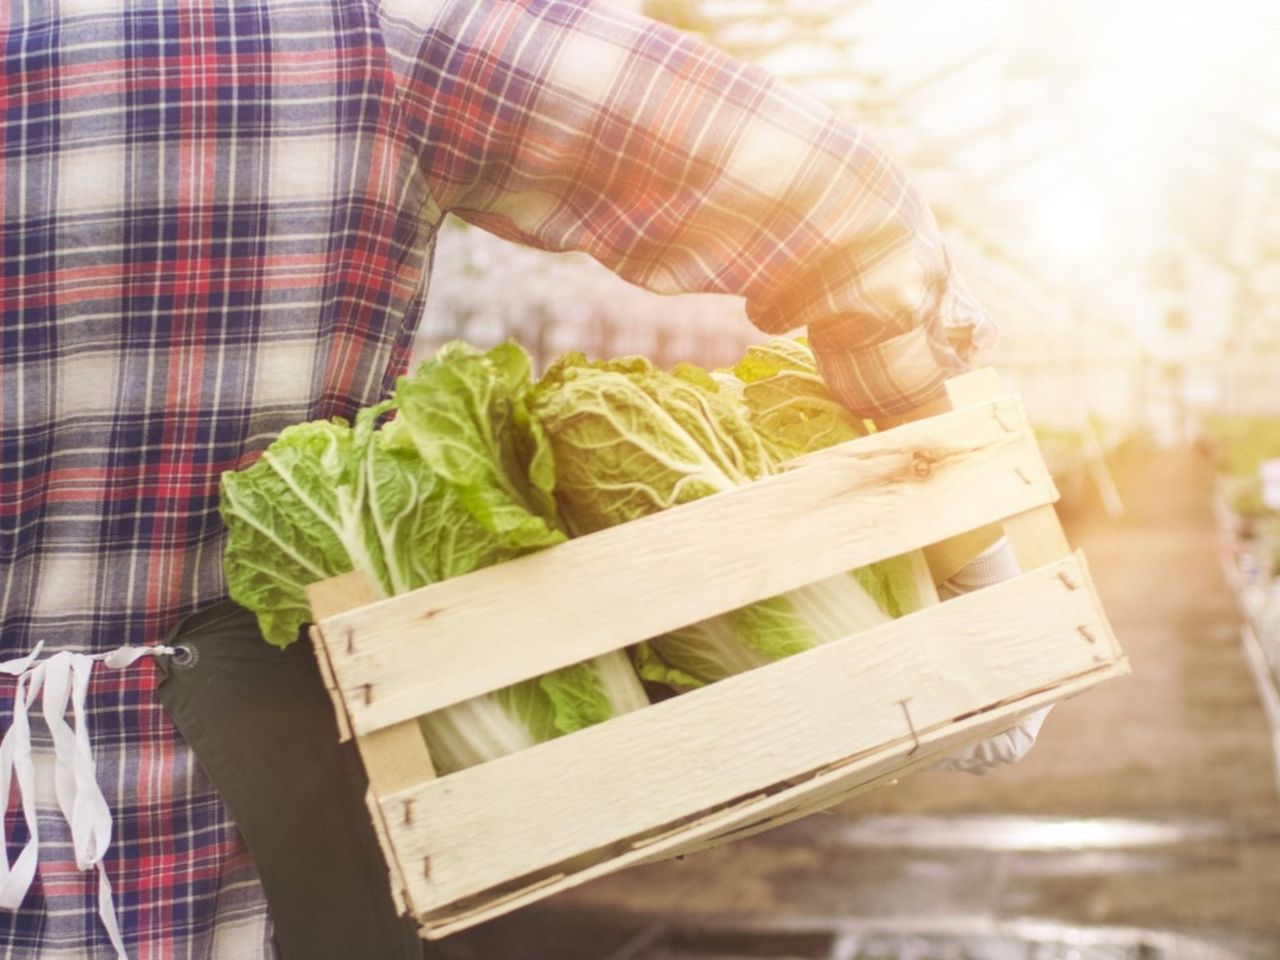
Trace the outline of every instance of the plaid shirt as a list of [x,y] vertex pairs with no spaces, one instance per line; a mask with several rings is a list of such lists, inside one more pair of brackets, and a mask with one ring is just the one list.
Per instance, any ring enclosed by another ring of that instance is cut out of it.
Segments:
[[[806,326],[832,385],[861,413],[892,411],[929,399],[960,362],[947,337],[982,331],[982,316],[955,280],[925,204],[862,132],[765,75],[672,30],[585,0],[187,0],[10,0],[1,4],[0,143],[0,539],[3,659],[45,642],[48,650],[96,651],[161,641],[180,616],[224,595],[217,497],[219,473],[245,466],[288,423],[351,413],[384,396],[405,363],[424,300],[435,231],[445,212],[541,248],[585,250],[627,278],[657,291],[719,291],[745,295],[752,321],[770,332]],[[133,959],[271,956],[270,926],[254,866],[216,794],[156,703],[149,659],[125,671],[97,671],[88,700],[100,782],[115,817],[115,840],[106,861],[128,949]],[[43,722],[36,722],[42,839],[40,874],[20,910],[0,913],[0,956],[74,960],[111,955],[96,914],[95,876],[78,871],[51,794]],[[10,856],[25,834],[16,810],[9,810]],[[12,712],[13,678],[2,678],[0,717]]]

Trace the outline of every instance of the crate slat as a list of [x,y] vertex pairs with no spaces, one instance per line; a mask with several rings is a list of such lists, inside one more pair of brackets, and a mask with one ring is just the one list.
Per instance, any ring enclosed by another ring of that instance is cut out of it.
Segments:
[[[1095,639],[1110,632],[1096,607],[1084,565],[1076,556],[1002,584],[928,608],[846,640],[818,648],[565,737],[380,799],[392,844],[401,858],[410,906],[421,914],[630,836],[666,827],[684,817],[870,750],[904,745],[984,705],[998,705],[1097,669],[1110,659]],[[431,813],[408,827],[397,816],[404,803]]]
[[750,835],[829,808],[862,793],[909,774],[926,765],[1011,728],[1032,710],[1075,696],[1102,683],[1128,675],[1131,669],[1123,656],[1045,690],[921,736],[920,750],[910,753],[905,746],[889,751],[876,751],[868,757],[854,758],[790,789],[740,809],[714,823],[717,832],[701,831],[703,839],[692,833],[682,837],[679,845],[667,844],[658,849],[654,860],[691,853]]
[[[891,782],[926,764],[1005,729],[1026,711],[1074,696],[1108,680],[1128,675],[1128,662],[1123,660],[1099,666],[1096,670],[978,716],[921,734],[921,748],[914,754],[907,742],[867,753],[837,770],[821,772],[802,784],[767,798],[756,800],[704,818],[653,843],[584,866],[572,873],[531,879],[527,886],[505,893],[500,900],[484,898],[453,905],[420,918],[422,933],[428,939],[439,939],[576,886],[632,866],[696,852],[757,833]],[[776,816],[775,810],[790,811]]]
[[[365,733],[821,579],[1052,502],[1057,495],[1017,400],[1003,398],[899,427],[802,458],[791,471],[504,563],[319,621],[332,672],[355,733]],[[574,589],[548,590],[551,583],[572,584]]]

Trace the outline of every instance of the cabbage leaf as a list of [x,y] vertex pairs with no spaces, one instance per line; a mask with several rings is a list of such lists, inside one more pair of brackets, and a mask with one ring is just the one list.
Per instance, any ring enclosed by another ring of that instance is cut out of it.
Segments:
[[[224,565],[231,597],[255,613],[267,641],[283,647],[294,641],[310,614],[305,591],[307,584],[355,569],[365,571],[382,596],[397,594],[497,563],[565,540],[554,518],[554,473],[546,440],[523,404],[530,382],[528,356],[511,344],[483,353],[463,344],[451,344],[398,383],[394,399],[358,412],[354,426],[337,419],[288,427],[252,467],[222,475],[222,514],[229,531]],[[419,720],[437,770],[442,774],[479,763],[644,706],[649,702],[625,652],[618,651],[436,711]]]
[[[561,517],[572,535],[591,532],[736,487],[780,470],[782,462],[814,439],[798,435],[795,425],[804,421],[785,409],[786,386],[765,389],[763,373],[750,384],[734,378],[742,389],[728,388],[708,372],[684,363],[667,373],[639,356],[589,362],[581,354],[568,354],[551,367],[535,386],[530,404],[550,441],[557,474],[555,491]],[[877,570],[837,576],[676,630],[641,644],[635,654],[644,679],[682,689],[704,685],[889,620],[886,584]],[[826,410],[823,420],[811,419],[829,437],[838,418]],[[864,586],[863,581],[886,600],[883,607]],[[796,377],[810,391],[809,380]]]

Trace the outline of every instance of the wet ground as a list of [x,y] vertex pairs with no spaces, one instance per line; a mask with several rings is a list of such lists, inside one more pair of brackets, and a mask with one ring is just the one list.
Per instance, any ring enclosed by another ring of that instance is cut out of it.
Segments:
[[1239,614],[1224,578],[1206,464],[1189,451],[1130,450],[1115,465],[1126,514],[1110,521],[1088,499],[1061,509],[1072,541],[1087,553],[1113,626],[1133,665],[1133,675],[1057,706],[1045,725],[1036,748],[1023,763],[984,777],[921,773],[820,816],[681,860],[641,867],[599,880],[435,945],[427,954],[451,960],[726,960],[730,958],[820,958],[824,960],[1170,960],[1277,960],[1280,956],[1280,809],[1269,732],[1239,641]]

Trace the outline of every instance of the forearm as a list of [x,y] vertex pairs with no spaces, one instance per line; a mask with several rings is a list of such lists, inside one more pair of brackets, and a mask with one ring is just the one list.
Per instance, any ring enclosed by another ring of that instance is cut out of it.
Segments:
[[927,204],[905,175],[862,129],[763,71],[663,25],[587,0],[571,0],[534,6],[509,0],[461,0],[440,5],[403,72],[405,116],[419,144],[427,187],[440,207],[509,239],[553,250],[585,251],[627,279],[658,292],[719,292],[743,296],[752,322],[769,333],[805,328],[828,382],[842,402],[863,417],[895,412],[913,405],[964,366],[954,338],[970,339],[986,319],[956,278]]

